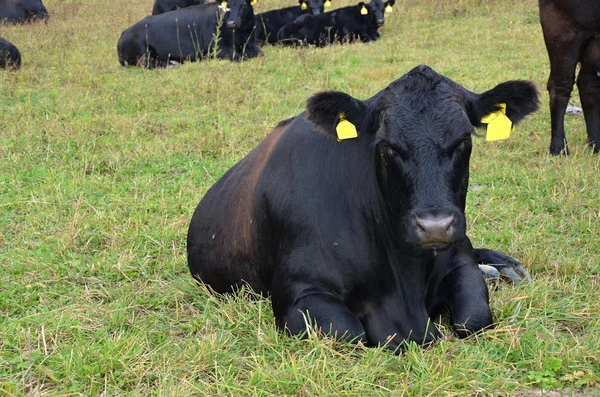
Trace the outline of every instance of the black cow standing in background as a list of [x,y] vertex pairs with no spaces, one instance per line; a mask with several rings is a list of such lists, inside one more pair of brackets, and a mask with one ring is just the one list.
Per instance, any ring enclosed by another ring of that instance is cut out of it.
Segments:
[[16,23],[14,24],[30,22],[37,20],[48,20],[48,12],[40,0],[0,0],[0,23]]
[[21,55],[18,49],[11,43],[5,39],[0,37],[0,69],[15,70],[21,67]]
[[[255,21],[251,0],[229,0],[224,8],[225,1],[192,6],[158,15],[146,17],[123,32],[117,46],[120,64],[124,65],[143,66],[151,68],[168,66],[170,62],[196,61],[209,57],[226,58],[235,61],[258,56],[262,53],[257,44],[255,34]],[[218,45],[215,41],[218,33]]]
[[167,12],[182,8],[185,8],[190,6],[203,4],[208,2],[205,0],[156,0],[153,7],[152,15],[158,15]]
[[278,33],[278,41],[284,44],[307,44],[319,46],[325,46],[335,42],[351,42],[358,39],[363,42],[376,41],[380,36],[377,30],[384,24],[384,15],[386,7],[394,5],[395,0],[390,0],[385,3],[381,0],[372,0],[369,4],[361,2],[356,5],[340,8],[333,11],[318,15],[303,15],[285,26]]
[[309,13],[313,15],[317,15],[323,13],[324,9],[324,0],[299,0],[299,5],[296,6],[273,10],[262,13],[256,15],[256,36],[259,44],[263,45],[268,43],[274,45],[277,41],[277,34],[281,28],[287,24],[292,22],[301,15]]
[[585,118],[588,137],[587,143],[593,148],[594,153],[600,152],[600,45],[598,41],[600,34],[600,1],[594,0],[539,0],[540,21],[550,61],[550,73],[547,86],[550,98],[551,126],[551,136],[550,153],[556,155],[569,153],[566,141],[564,126],[564,116],[575,80],[576,63],[581,63],[581,67],[577,80],[577,84]]
[[[253,150],[226,173],[203,197],[192,217],[187,240],[188,264],[192,275],[221,294],[247,284],[257,292],[270,295],[278,329],[302,335],[307,323],[316,324],[326,333],[351,340],[359,338],[372,346],[388,342],[393,350],[407,340],[425,344],[439,336],[431,320],[448,309],[457,334],[462,337],[492,325],[487,286],[476,261],[482,257],[501,257],[494,251],[474,250],[466,233],[465,208],[473,130],[484,116],[505,102],[507,116],[515,123],[538,108],[538,94],[532,82],[509,80],[482,94],[473,93],[424,65],[414,69],[366,101],[360,100],[342,92],[323,92],[309,98],[305,113],[281,123]],[[528,276],[522,266],[517,266],[524,277]]]

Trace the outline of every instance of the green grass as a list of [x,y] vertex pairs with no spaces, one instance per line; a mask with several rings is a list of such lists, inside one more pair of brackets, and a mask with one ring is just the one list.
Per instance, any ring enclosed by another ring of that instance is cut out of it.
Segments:
[[[379,42],[318,49],[264,48],[265,57],[238,64],[222,61],[192,63],[168,70],[121,69],[115,47],[121,31],[150,12],[152,0],[44,0],[51,15],[48,25],[0,26],[2,35],[18,46],[23,56],[23,68],[15,73],[0,72],[0,395],[127,395],[284,396],[464,396],[529,395],[540,388],[561,390],[567,395],[600,380],[600,158],[586,149],[583,117],[568,117],[567,134],[573,155],[567,159],[547,156],[550,123],[545,85],[549,68],[534,0],[403,0],[389,14]],[[193,210],[209,186],[262,139],[279,121],[300,113],[309,94],[328,89],[342,90],[362,99],[370,96],[418,64],[425,63],[473,91],[483,91],[507,79],[533,79],[542,92],[543,108],[518,126],[509,140],[495,143],[476,140],[472,162],[471,190],[468,200],[469,233],[475,245],[500,250],[521,259],[536,279],[528,285],[502,285],[491,292],[491,306],[498,326],[493,331],[461,341],[450,336],[427,350],[413,346],[397,357],[382,349],[370,349],[319,338],[300,340],[278,335],[268,299],[248,299],[249,291],[233,297],[214,297],[191,280],[186,265],[185,238]],[[279,0],[259,0],[258,12],[292,3]]]

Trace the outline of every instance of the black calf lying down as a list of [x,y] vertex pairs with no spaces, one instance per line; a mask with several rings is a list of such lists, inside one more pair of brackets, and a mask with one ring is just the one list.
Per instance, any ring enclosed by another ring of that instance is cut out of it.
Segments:
[[278,33],[278,40],[284,44],[307,44],[319,46],[325,46],[335,42],[351,42],[357,40],[367,42],[379,39],[378,28],[384,24],[384,9],[390,10],[396,0],[391,0],[385,3],[380,0],[373,0],[368,4],[361,2],[354,6],[345,7],[319,15],[303,15],[285,26]]
[[41,0],[0,0],[0,23],[23,24],[21,23],[32,22],[38,20],[48,20],[48,12]]
[[152,15],[158,15],[167,12],[182,8],[185,8],[193,5],[197,5],[207,3],[207,0],[156,0],[153,7]]
[[9,69],[14,70],[18,69],[21,65],[21,56],[19,50],[11,43],[3,38],[0,38],[0,69]]
[[277,41],[277,34],[280,29],[287,24],[293,22],[295,19],[304,14],[309,14],[317,15],[323,13],[324,9],[324,4],[323,0],[299,0],[299,5],[296,6],[273,10],[262,13],[256,15],[256,34],[257,40],[261,45],[266,44],[275,44]]
[[466,233],[465,209],[473,131],[483,116],[506,103],[506,115],[515,123],[538,108],[538,94],[532,82],[511,80],[481,94],[473,93],[426,66],[417,67],[372,97],[362,101],[342,92],[321,92],[308,99],[305,113],[280,123],[262,142],[209,189],[198,205],[191,220],[187,240],[188,264],[192,275],[222,294],[244,285],[271,297],[277,327],[294,335],[305,333],[307,322],[330,334],[375,345],[387,343],[393,350],[408,340],[423,344],[441,336],[431,320],[448,311],[457,334],[462,337],[489,327],[493,323],[486,284],[477,262],[481,259],[526,273],[519,263],[494,251],[474,249]]
[[[123,32],[118,43],[119,62],[123,65],[143,66],[150,68],[168,66],[170,62],[197,61],[214,55],[218,58],[226,58],[235,61],[255,57],[261,54],[254,35],[255,21],[251,0],[224,0],[219,2],[192,6],[158,15],[146,17]],[[218,30],[218,45],[214,44]]]

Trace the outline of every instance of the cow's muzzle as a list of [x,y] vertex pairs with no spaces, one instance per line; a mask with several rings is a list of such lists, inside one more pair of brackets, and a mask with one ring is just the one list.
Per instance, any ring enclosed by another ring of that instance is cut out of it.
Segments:
[[236,21],[232,20],[228,20],[226,23],[226,27],[229,29],[236,29],[238,27]]
[[455,236],[457,218],[455,214],[445,211],[428,211],[426,212],[414,213],[411,220],[421,248],[430,249],[443,249],[448,248],[450,244],[454,242]]
[[380,27],[384,25],[385,21],[384,19],[378,19],[377,22],[377,26]]
[[312,9],[312,14],[314,15],[318,15],[320,14],[320,10],[318,9]]

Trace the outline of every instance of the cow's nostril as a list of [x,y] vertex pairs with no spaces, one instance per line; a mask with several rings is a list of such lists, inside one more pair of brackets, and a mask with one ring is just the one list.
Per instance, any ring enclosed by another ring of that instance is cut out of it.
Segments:
[[233,29],[237,27],[236,22],[234,21],[227,21],[226,23],[226,27],[230,29]]
[[438,231],[445,231],[449,229],[455,222],[455,215],[444,216],[420,217],[415,215],[414,221],[416,226],[425,232],[432,230]]
[[428,245],[441,243],[446,244],[451,243],[454,230],[454,226],[456,222],[456,217],[454,214],[424,215],[419,216],[415,214],[413,217],[413,224],[415,228],[415,231],[420,241],[421,245]]

